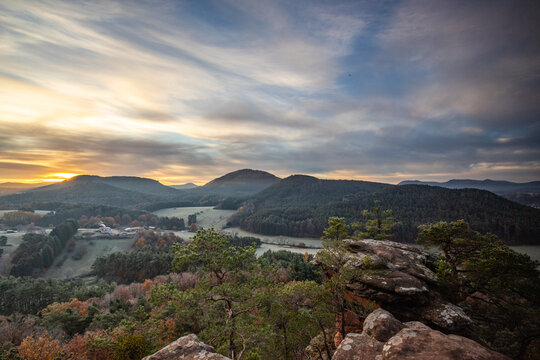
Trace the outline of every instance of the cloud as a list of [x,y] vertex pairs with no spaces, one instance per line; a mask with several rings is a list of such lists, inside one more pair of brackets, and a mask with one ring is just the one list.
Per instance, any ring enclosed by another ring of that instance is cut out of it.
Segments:
[[0,5],[0,162],[28,164],[27,170],[7,169],[10,178],[40,177],[46,172],[71,172],[107,175],[145,175],[169,182],[196,181],[200,183],[238,168],[261,168],[281,175],[302,172],[328,177],[346,176],[396,182],[407,177],[468,177],[505,175],[511,180],[534,180],[539,158],[540,58],[538,8],[527,3],[406,1],[389,4],[349,1],[330,2],[240,1],[181,2],[169,1],[100,1],[85,3],[52,1],[24,2],[7,0]]
[[406,1],[396,11],[391,26],[379,35],[385,57],[401,63],[403,68],[415,73],[421,72],[426,78],[413,84],[409,98],[423,117],[436,117],[458,115],[471,117],[471,121],[486,123],[504,127],[509,125],[509,118],[513,117],[512,126],[521,121],[530,122],[529,117],[540,112],[538,79],[540,75],[540,46],[537,40],[540,32],[537,22],[540,15],[540,9],[531,2],[514,3],[505,1],[449,2],[417,1]]

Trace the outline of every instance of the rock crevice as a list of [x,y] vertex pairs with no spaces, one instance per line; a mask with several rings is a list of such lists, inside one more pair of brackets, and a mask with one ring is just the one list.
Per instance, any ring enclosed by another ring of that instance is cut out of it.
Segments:
[[332,360],[392,360],[423,359],[454,360],[510,360],[506,356],[490,350],[467,338],[455,335],[446,335],[417,321],[401,323],[392,314],[382,309],[377,309],[368,316],[364,322],[363,330],[361,334],[352,333],[348,334],[335,351]]
[[[343,268],[356,271],[358,275],[351,279],[346,285],[346,299],[366,299],[376,302],[384,308],[390,309],[395,316],[404,321],[419,320],[445,332],[458,332],[465,329],[472,321],[459,306],[445,301],[435,288],[436,278],[435,270],[437,258],[433,255],[421,249],[409,245],[388,241],[365,239],[367,240],[344,240],[345,252],[338,254],[339,250],[324,249],[319,252],[334,252],[334,256],[342,256],[344,260]],[[336,269],[326,268],[318,253],[313,261],[322,266],[329,276],[335,275]],[[366,257],[370,257],[371,261],[365,261]]]

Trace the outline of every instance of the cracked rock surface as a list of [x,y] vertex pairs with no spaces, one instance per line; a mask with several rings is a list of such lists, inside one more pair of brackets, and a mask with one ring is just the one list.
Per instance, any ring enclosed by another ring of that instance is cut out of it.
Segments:
[[200,341],[196,335],[191,334],[186,336],[185,336],[178,339],[162,349],[155,353],[142,359],[143,360],[222,360],[230,360],[229,358],[215,352],[215,348]]
[[378,309],[367,317],[361,334],[349,333],[335,351],[332,360],[376,360],[421,359],[426,360],[430,359],[447,360],[509,360],[506,356],[488,349],[470,339],[455,335],[446,335],[417,321],[401,323],[385,310]]
[[[471,319],[466,315],[460,307],[446,301],[442,297],[434,288],[436,280],[435,269],[437,260],[435,256],[419,248],[391,241],[375,240],[367,239],[365,240],[344,240],[346,252],[340,254],[345,258],[344,268],[351,270],[360,270],[357,275],[346,285],[347,299],[353,300],[362,298],[376,302],[384,308],[388,309],[401,320],[419,320],[445,332],[455,332],[464,329],[471,323]],[[337,269],[325,268],[317,254],[313,262],[322,266],[328,275],[331,276]],[[319,252],[332,252],[336,251],[324,249]],[[370,257],[370,261],[365,261],[366,257]]]

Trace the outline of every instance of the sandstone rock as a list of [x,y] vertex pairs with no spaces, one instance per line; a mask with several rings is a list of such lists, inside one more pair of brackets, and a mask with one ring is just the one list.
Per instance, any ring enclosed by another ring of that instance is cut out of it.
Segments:
[[381,309],[378,309],[374,311],[365,319],[363,327],[363,333],[370,336],[378,341],[385,342],[387,341],[402,329],[404,328],[404,325],[393,316],[392,314],[385,310]]
[[420,322],[416,321],[409,321],[411,322],[407,322],[403,323],[404,326],[408,328],[419,330],[428,330],[432,329],[430,328],[426,325]]
[[[356,304],[362,305],[354,299],[367,299],[375,302],[391,311],[395,316],[402,320],[419,320],[444,331],[454,332],[466,329],[472,320],[456,305],[446,302],[433,286],[437,277],[434,272],[437,259],[432,255],[421,249],[408,245],[390,241],[374,240],[366,240],[344,240],[347,251],[343,254],[346,268],[361,270],[346,286],[345,299]],[[317,254],[313,262],[324,266]],[[330,277],[337,269],[325,269]],[[371,262],[363,261],[369,255]],[[324,252],[334,250],[321,250],[319,254]],[[366,269],[366,263],[373,265]]]
[[376,340],[365,334],[360,334],[350,333],[345,338],[337,349],[332,358],[332,360],[363,360],[376,359],[382,352],[383,343]]
[[[347,309],[344,314],[345,329],[345,333],[361,333],[363,328],[363,318],[361,319],[358,314],[354,312]],[[341,329],[341,323],[342,321],[341,314],[336,314],[335,328],[339,330]]]
[[198,360],[230,360],[229,358],[215,352],[214,348],[200,341],[194,333],[180,338],[154,354],[146,357],[142,360]]
[[[325,347],[324,337],[321,331],[321,333],[315,337],[310,341],[310,345],[305,349],[307,357],[307,359],[312,360],[320,360],[322,357],[322,360],[330,360],[335,349],[333,342],[334,337],[335,339],[335,334],[327,333],[327,342]],[[328,358],[326,345],[327,346],[330,353],[330,357]]]
[[433,283],[436,279],[435,273],[428,266],[433,267],[437,260],[434,256],[421,249],[412,246],[391,241],[366,239],[364,240],[346,240],[349,244],[350,251],[366,255],[375,256],[383,262],[390,269],[404,272],[423,280]]
[[423,319],[435,325],[440,328],[450,331],[457,331],[463,328],[472,322],[472,321],[459,306],[449,303],[443,303],[433,302],[432,306],[425,308],[422,314]]
[[455,335],[446,335],[420,322],[414,321],[405,323],[401,323],[385,310],[377,309],[366,318],[362,334],[349,333],[336,350],[332,360],[385,360],[410,359],[429,360],[433,359],[442,360],[504,360],[510,359],[499,353],[492,351],[469,339]]
[[423,329],[405,328],[390,339],[384,344],[382,354],[382,360],[405,360],[409,359],[426,360],[430,359],[445,360],[505,360],[509,358],[499,353],[490,350],[483,347],[474,341],[457,335],[446,335],[438,331],[430,329]]

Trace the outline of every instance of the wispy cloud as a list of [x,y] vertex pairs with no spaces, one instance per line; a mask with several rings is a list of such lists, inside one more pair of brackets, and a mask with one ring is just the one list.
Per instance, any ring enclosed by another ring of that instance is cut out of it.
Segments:
[[396,4],[348,1],[337,2],[233,1],[186,2],[168,1],[23,2],[6,0],[0,4],[0,160],[4,170],[1,179],[32,179],[53,172],[142,175],[170,182],[203,181],[238,168],[261,168],[281,174],[304,172],[329,177],[347,176],[396,182],[407,177],[506,177],[517,181],[538,178],[540,94],[540,48],[538,44],[537,7],[525,3],[404,1]]

